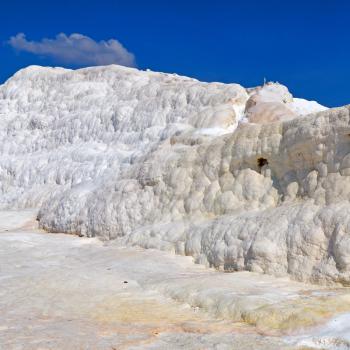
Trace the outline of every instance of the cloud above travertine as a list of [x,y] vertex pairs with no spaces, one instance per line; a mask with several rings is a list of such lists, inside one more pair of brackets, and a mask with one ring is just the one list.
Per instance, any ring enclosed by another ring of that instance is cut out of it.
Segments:
[[44,38],[40,41],[28,41],[24,33],[19,33],[15,36],[12,36],[8,42],[14,49],[54,59],[58,63],[63,63],[77,65],[100,65],[117,64],[127,66],[135,66],[135,56],[125,48],[119,41],[115,39],[96,41],[89,37],[81,34],[75,33],[68,36],[63,33],[58,34],[54,39]]

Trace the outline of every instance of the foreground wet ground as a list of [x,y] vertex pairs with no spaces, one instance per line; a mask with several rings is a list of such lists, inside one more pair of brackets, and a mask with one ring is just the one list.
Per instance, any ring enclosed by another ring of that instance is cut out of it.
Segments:
[[48,234],[37,229],[33,211],[16,212],[0,212],[0,349],[192,349],[350,349],[350,290],[343,288],[323,288],[246,272],[227,274],[193,264],[192,258],[172,255],[164,252],[121,247],[113,242],[104,243],[96,239],[81,238],[62,234]]

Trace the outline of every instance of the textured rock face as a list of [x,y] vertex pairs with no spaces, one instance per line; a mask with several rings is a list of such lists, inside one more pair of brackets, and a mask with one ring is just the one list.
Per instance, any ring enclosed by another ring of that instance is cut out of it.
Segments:
[[247,102],[245,108],[246,116],[251,123],[263,124],[277,121],[288,120],[313,112],[318,112],[327,109],[313,101],[308,101],[301,99],[294,99],[286,87],[277,83],[268,83],[263,86],[252,89],[249,90],[250,97]]
[[[60,231],[107,238],[118,238],[129,244],[169,250],[195,257],[197,261],[227,270],[248,270],[279,275],[290,275],[295,279],[314,282],[348,284],[350,280],[350,203],[350,116],[349,107],[327,110],[316,103],[293,98],[285,87],[277,84],[269,84],[259,88],[247,90],[238,85],[208,84],[181,77],[117,67],[104,67],[77,71],[30,69],[20,72],[0,89],[2,147],[1,174],[2,206],[41,206],[39,216],[41,226],[51,231]],[[28,84],[18,88],[18,81]]]
[[44,199],[58,192],[80,185],[79,196],[92,189],[102,177],[117,177],[120,171],[151,150],[157,143],[177,133],[199,131],[197,138],[204,138],[205,130],[227,132],[235,128],[239,114],[244,108],[248,95],[244,88],[236,84],[208,84],[175,75],[147,72],[116,66],[108,66],[71,71],[59,68],[30,67],[19,72],[0,88],[0,207],[10,206],[19,207],[37,206]]
[[[154,248],[174,249],[177,253],[196,256],[197,261],[228,270],[250,270],[281,275],[290,274],[297,279],[315,282],[335,282],[348,283],[350,276],[349,220],[350,208],[348,200],[350,188],[347,159],[350,152],[349,119],[349,107],[343,107],[296,120],[263,125],[245,125],[232,134],[198,145],[184,147],[167,141],[151,154],[143,164],[137,166],[141,170],[134,170],[134,178],[117,182],[105,183],[101,193],[109,197],[103,197],[96,192],[90,199],[90,207],[80,226],[75,223],[74,230],[96,235],[103,233],[109,238],[124,235],[128,242]],[[60,210],[67,205],[67,193],[59,198],[46,202],[41,211],[41,221],[45,227],[57,230],[69,230]],[[267,160],[261,167],[261,160]]]

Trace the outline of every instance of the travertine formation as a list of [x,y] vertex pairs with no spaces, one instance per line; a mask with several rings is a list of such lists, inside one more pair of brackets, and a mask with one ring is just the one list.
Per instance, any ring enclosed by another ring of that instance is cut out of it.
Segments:
[[296,99],[279,83],[247,90],[236,84],[203,83],[174,75],[138,71],[133,69],[111,66],[72,71],[32,67],[18,73],[0,88],[1,144],[0,176],[3,207],[40,207],[39,217],[41,226],[49,230],[120,239],[125,243],[173,251],[195,257],[196,261],[230,271],[247,270],[279,275],[290,275],[295,279],[312,282],[350,284],[350,278],[350,110],[349,106],[328,110],[314,102]]
[[198,350],[209,349],[232,350],[290,350],[313,349],[338,350],[350,348],[350,295],[346,288],[327,288],[244,271],[232,274],[223,273],[194,264],[191,258],[132,247],[121,247],[113,241],[102,242],[98,239],[80,238],[72,235],[58,234],[54,235],[38,230],[34,211],[12,211],[0,211],[0,277],[1,281],[0,318],[0,348],[34,350],[43,349],[66,350],[87,349],[106,350],[117,349]]

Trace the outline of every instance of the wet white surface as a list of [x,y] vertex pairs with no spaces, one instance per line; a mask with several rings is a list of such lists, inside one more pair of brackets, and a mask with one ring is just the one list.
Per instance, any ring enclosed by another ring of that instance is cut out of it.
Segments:
[[[192,258],[172,255],[158,251],[119,247],[114,243],[104,243],[98,240],[60,234],[48,234],[35,229],[35,211],[0,213],[0,349],[290,349],[318,343],[306,343],[308,334],[318,337],[331,334],[339,339],[349,330],[344,322],[345,328],[326,323],[324,316],[347,308],[347,294],[343,291],[326,289],[246,272],[230,274],[218,272],[193,263]],[[317,327],[301,335],[299,327],[314,323],[324,324],[318,334]]]

